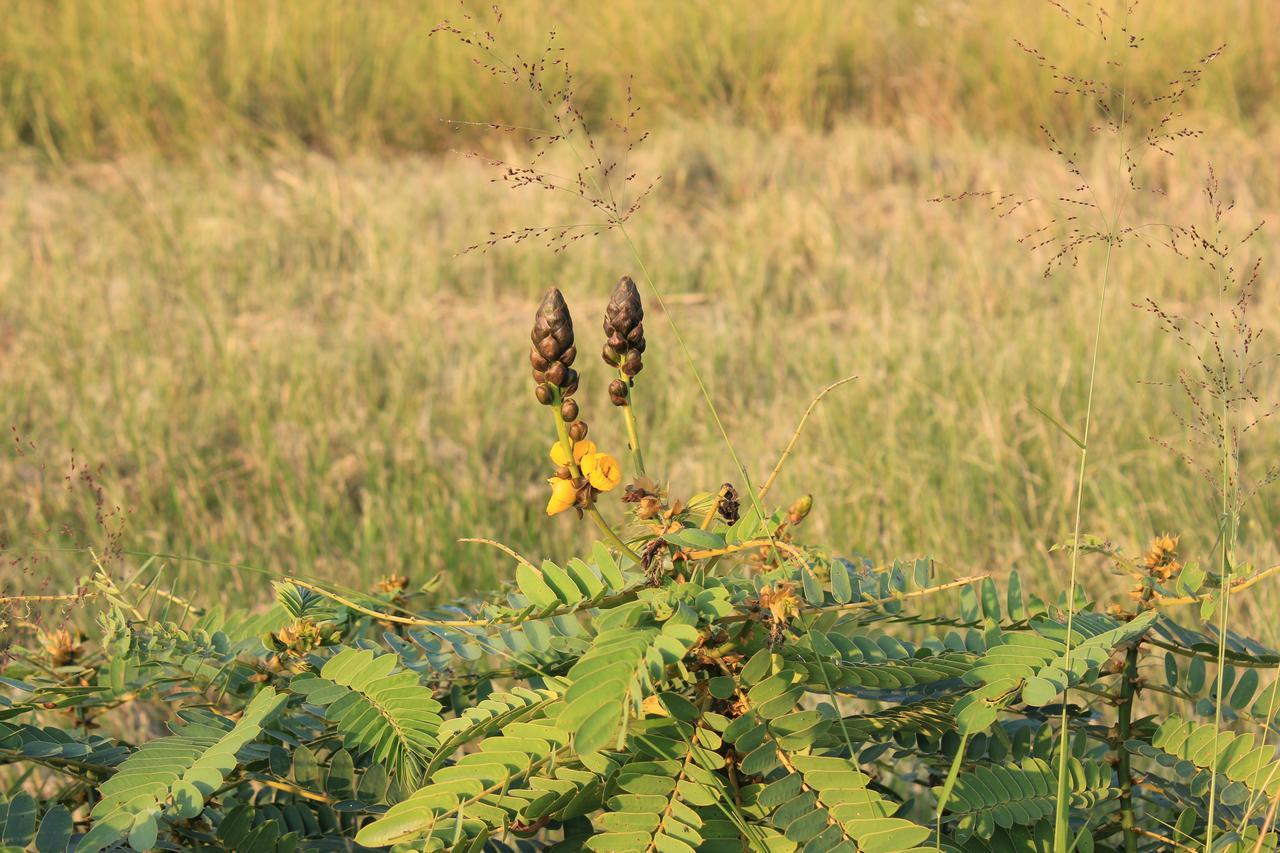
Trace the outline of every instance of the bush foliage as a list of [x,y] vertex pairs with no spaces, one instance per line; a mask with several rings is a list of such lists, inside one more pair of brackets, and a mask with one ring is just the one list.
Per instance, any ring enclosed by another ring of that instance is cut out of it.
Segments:
[[[1175,558],[1168,547],[1139,562],[1109,551],[1115,567],[1139,579],[1132,610],[1079,601],[1069,639],[1058,602],[1023,595],[1017,576],[941,579],[929,559],[878,564],[791,541],[802,509],[743,512],[732,525],[712,511],[723,500],[707,493],[682,503],[659,490],[637,508],[629,544],[640,563],[601,544],[565,562],[519,563],[514,584],[499,598],[421,610],[396,578],[371,595],[306,582],[280,581],[274,606],[259,614],[184,603],[140,578],[122,585],[99,573],[85,590],[103,609],[92,639],[64,631],[36,649],[13,648],[4,672],[0,760],[21,770],[0,817],[5,845],[50,850],[160,849],[316,850],[394,847],[403,850],[785,851],[1042,850],[1050,843],[1059,753],[1055,722],[1067,701],[1070,824],[1077,849],[1122,849],[1127,830],[1142,849],[1177,849],[1203,836],[1214,775],[1221,850],[1274,849],[1269,810],[1280,790],[1273,747],[1235,729],[1276,727],[1278,653],[1232,632],[1226,636],[1222,686],[1212,677],[1219,637],[1173,620],[1164,606],[1196,600],[1211,613],[1222,586],[1194,565],[1167,571]],[[166,707],[177,711],[166,735],[126,741],[98,733],[128,710],[147,720]],[[1221,699],[1224,726],[1199,721]]]

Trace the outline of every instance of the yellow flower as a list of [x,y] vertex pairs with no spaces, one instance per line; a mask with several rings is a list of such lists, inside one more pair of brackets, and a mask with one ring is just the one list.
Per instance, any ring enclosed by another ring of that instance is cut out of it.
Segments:
[[[596,453],[597,446],[593,441],[584,439],[575,443],[573,451],[574,463],[580,464],[583,457],[588,454]],[[557,466],[566,466],[570,464],[563,442],[557,441],[552,446],[550,452],[550,458]]]
[[547,479],[552,488],[552,493],[546,508],[546,515],[552,516],[569,509],[575,505],[577,497],[577,491],[570,480],[554,477]]
[[611,490],[620,483],[622,475],[620,466],[617,460],[609,454],[592,452],[586,454],[579,460],[583,474],[594,487],[602,492]]

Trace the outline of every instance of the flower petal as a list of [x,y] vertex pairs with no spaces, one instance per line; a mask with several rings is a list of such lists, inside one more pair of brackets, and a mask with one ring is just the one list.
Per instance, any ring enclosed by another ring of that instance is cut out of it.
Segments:
[[552,516],[564,511],[573,507],[577,498],[577,491],[570,480],[554,477],[547,480],[553,489],[546,508],[546,515]]
[[569,457],[562,442],[556,440],[550,448],[550,457],[553,463],[559,466],[567,466],[569,463]]
[[593,487],[601,491],[610,491],[621,482],[621,469],[617,460],[612,456],[606,453],[593,453],[583,457],[581,464],[583,473]]

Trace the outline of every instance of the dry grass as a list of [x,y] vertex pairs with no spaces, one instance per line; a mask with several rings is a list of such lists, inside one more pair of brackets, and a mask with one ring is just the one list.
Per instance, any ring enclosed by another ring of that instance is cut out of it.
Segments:
[[[551,194],[492,188],[467,160],[286,157],[239,162],[211,157],[166,166],[146,158],[55,172],[11,164],[0,182],[1,422],[13,424],[37,449],[0,459],[0,526],[14,551],[95,540],[92,502],[61,484],[70,455],[100,465],[108,503],[132,508],[126,545],[366,583],[394,570],[419,578],[444,570],[456,590],[488,585],[509,571],[496,552],[454,541],[464,535],[492,536],[537,555],[590,532],[570,518],[543,519],[545,411],[533,403],[524,357],[535,295],[550,283],[563,288],[588,336],[617,275],[634,270],[623,247],[605,239],[556,255],[527,246],[456,258],[452,252],[490,228],[559,221],[572,210]],[[960,572],[1021,566],[1045,590],[1062,570],[1045,548],[1068,535],[1072,445],[1030,407],[1032,402],[1068,422],[1081,417],[1091,304],[1071,271],[1042,280],[1038,261],[1013,244],[1019,222],[995,222],[982,208],[928,204],[941,189],[1055,186],[1058,166],[1040,148],[1014,141],[980,144],[925,124],[900,131],[849,123],[827,133],[764,134],[722,126],[678,125],[658,134],[639,165],[665,175],[660,194],[632,226],[641,252],[666,289],[738,448],[758,478],[770,469],[810,396],[829,381],[855,372],[861,379],[825,401],[774,493],[783,502],[805,489],[817,497],[807,536],[882,558],[928,551]],[[1114,263],[1118,292],[1107,326],[1084,528],[1138,546],[1157,530],[1181,531],[1186,553],[1210,551],[1216,506],[1211,489],[1148,438],[1179,435],[1176,392],[1139,383],[1170,379],[1187,356],[1132,302],[1148,295],[1194,310],[1213,288],[1170,253],[1129,246]],[[650,464],[681,489],[733,480],[732,467],[662,319],[654,316],[639,399]],[[1226,124],[1214,128],[1203,154],[1231,167],[1223,178],[1245,218],[1277,218],[1280,180],[1269,167],[1277,136],[1253,137]],[[601,444],[622,449],[622,428],[604,394],[604,366],[584,357],[583,410]],[[1168,197],[1146,215],[1195,210],[1204,160],[1180,159],[1165,168]],[[1260,563],[1279,560],[1273,499],[1248,510],[1240,550]],[[1255,319],[1274,329],[1278,310],[1273,276],[1262,284]],[[84,555],[52,553],[43,568],[62,580],[85,568]],[[1274,457],[1280,440],[1264,431],[1246,451],[1246,462]],[[180,585],[206,585],[227,574],[190,570]],[[1263,393],[1280,391],[1274,372],[1262,380]],[[1274,236],[1257,247],[1274,256]]]
[[[0,151],[33,147],[55,161],[153,151],[165,153],[269,147],[299,143],[333,153],[386,148],[432,152],[454,143],[444,118],[529,124],[542,118],[519,94],[479,74],[450,40],[427,37],[439,20],[460,15],[453,0],[389,0],[375,4],[269,0],[136,0],[42,3],[2,0],[0,38]],[[1100,49],[1050,4],[999,0],[861,3],[814,0],[693,0],[677,4],[622,0],[604,6],[582,0],[517,0],[505,4],[504,37],[528,54],[536,54],[549,27],[559,31],[580,74],[584,107],[593,118],[618,112],[629,77],[648,116],[662,122],[672,116],[724,119],[762,130],[796,127],[828,128],[848,118],[897,127],[916,120],[986,136],[1008,132],[1028,137],[1046,116],[1062,126],[1083,128],[1092,117],[1068,114],[1049,86],[1028,84],[1029,60],[1012,44],[1015,36],[1069,65],[1094,65]],[[1225,41],[1231,49],[1193,105],[1252,127],[1274,120],[1280,97],[1280,47],[1268,34],[1280,31],[1280,7],[1270,0],[1229,0],[1210,4],[1143,3],[1136,22],[1147,43],[1131,60],[1131,84],[1165,82],[1173,72]]]

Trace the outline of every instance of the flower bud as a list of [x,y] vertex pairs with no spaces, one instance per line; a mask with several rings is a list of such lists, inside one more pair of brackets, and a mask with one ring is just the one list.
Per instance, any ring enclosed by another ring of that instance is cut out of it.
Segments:
[[803,521],[811,511],[813,504],[813,500],[812,495],[804,495],[791,504],[788,510],[788,520],[791,525],[797,525]]
[[535,396],[539,403],[543,405],[551,405],[554,401],[554,397],[551,386],[541,383],[535,387]]
[[587,424],[583,421],[576,421],[568,426],[568,435],[575,441],[580,441],[586,438],[588,431]]
[[579,412],[579,407],[576,401],[570,399],[563,402],[560,409],[562,418],[567,422],[571,423],[577,420]]
[[608,387],[608,392],[612,403],[616,406],[621,406],[626,405],[626,399],[628,395],[628,385],[620,379],[614,379]]

